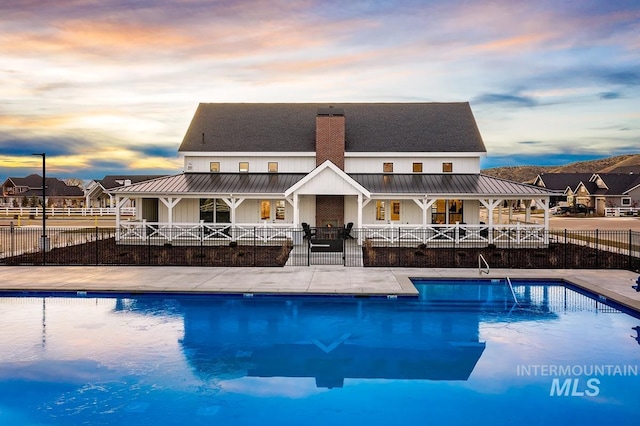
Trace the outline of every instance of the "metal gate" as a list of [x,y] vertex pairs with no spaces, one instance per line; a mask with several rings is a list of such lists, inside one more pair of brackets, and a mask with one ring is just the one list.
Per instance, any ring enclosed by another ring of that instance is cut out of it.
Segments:
[[312,239],[308,240],[308,265],[345,265],[345,241],[342,237],[338,239]]

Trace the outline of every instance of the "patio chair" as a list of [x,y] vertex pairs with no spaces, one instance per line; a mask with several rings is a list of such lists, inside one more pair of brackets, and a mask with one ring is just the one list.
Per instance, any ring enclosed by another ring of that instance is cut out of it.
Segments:
[[349,222],[340,233],[340,235],[343,239],[347,240],[348,239],[354,239],[354,238],[351,234],[352,229],[354,224],[352,223],[354,222]]
[[303,222],[301,225],[303,229],[304,233],[304,237],[302,238],[310,240],[316,237],[316,232],[318,232],[314,229],[311,229],[308,223]]

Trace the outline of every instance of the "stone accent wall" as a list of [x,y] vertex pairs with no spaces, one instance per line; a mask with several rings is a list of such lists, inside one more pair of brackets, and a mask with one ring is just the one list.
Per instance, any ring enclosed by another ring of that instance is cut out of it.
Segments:
[[344,224],[344,198],[342,195],[334,196],[326,196],[318,195],[316,198],[316,226],[321,227],[330,224],[333,226],[342,227]]
[[345,117],[332,115],[318,115],[316,118],[316,165],[318,166],[327,160],[331,161],[342,170],[344,169],[345,133]]

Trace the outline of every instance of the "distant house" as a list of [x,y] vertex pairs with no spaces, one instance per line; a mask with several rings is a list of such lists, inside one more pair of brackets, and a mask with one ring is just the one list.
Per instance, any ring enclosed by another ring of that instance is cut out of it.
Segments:
[[[42,176],[35,174],[24,177],[10,177],[2,184],[2,195],[4,204],[10,206],[28,206],[34,200],[40,204],[42,199]],[[46,177],[46,207],[82,207],[84,200],[84,194],[81,187],[68,185],[63,181],[57,178],[51,177]]]
[[[542,188],[480,174],[480,158],[486,155],[486,149],[468,103],[355,103],[338,105],[316,104],[200,104],[179,148],[179,154],[184,157],[184,173],[160,178],[112,190],[118,206],[136,199],[137,219],[158,229],[182,227],[188,229],[196,223],[211,228],[251,229],[255,226],[297,229],[304,223],[317,227],[340,227],[350,224],[371,233],[383,229],[396,229],[400,226],[443,233],[454,226],[469,226],[464,238],[486,240],[487,228],[494,228],[494,212],[523,200],[530,204],[534,201],[545,210],[545,222],[537,228],[548,228],[548,203],[550,192]],[[482,209],[489,213],[481,218]]]
[[106,175],[103,179],[93,180],[88,184],[84,192],[85,204],[88,208],[110,208],[115,207],[115,201],[113,196],[109,191],[122,187],[145,181],[161,177],[164,175]]
[[[553,191],[556,195],[551,195],[551,203],[565,200],[570,205],[583,204],[593,208],[598,215],[604,215],[606,207],[640,207],[640,174],[634,173],[546,173],[537,176],[534,185]],[[629,170],[634,170],[638,167],[632,166]]]

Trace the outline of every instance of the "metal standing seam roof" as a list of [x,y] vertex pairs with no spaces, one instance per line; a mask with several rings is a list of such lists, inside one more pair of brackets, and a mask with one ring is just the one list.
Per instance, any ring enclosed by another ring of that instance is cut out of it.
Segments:
[[[552,191],[531,185],[523,184],[480,174],[349,174],[352,178],[373,194],[432,194],[516,196],[551,196]],[[283,194],[289,188],[307,175],[303,173],[187,173],[178,175],[160,178],[116,189],[112,192],[120,194],[152,194],[156,195],[205,194]]]
[[276,194],[283,193],[306,175],[305,173],[185,173],[179,175],[164,177],[116,189],[112,192],[124,194],[165,194],[169,195],[188,194]]

